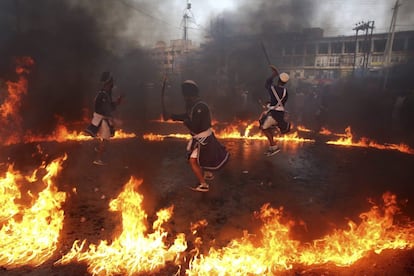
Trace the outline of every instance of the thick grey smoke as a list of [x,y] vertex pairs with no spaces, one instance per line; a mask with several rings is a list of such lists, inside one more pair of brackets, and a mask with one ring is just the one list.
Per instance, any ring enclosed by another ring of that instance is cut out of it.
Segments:
[[304,0],[294,0],[292,1],[281,0],[277,1],[246,1],[241,4],[237,12],[227,14],[226,16],[229,20],[234,32],[241,34],[257,34],[269,32],[301,31],[304,28],[311,27],[311,22],[314,16],[314,10],[316,7],[314,1]]
[[[135,41],[124,35],[131,15],[134,11],[121,1],[105,0],[75,1],[35,0],[5,0],[0,2],[0,30],[2,34],[0,44],[0,77],[4,79],[13,79],[13,56],[31,56],[35,62],[30,78],[28,95],[23,99],[23,112],[25,127],[32,130],[49,132],[54,128],[58,115],[67,122],[78,121],[83,118],[85,108],[92,109],[93,99],[99,86],[99,78],[102,71],[113,71],[117,84],[126,95],[126,109],[135,112],[127,115],[131,118],[142,118],[145,114],[144,100],[145,96],[144,84],[155,77],[148,54]],[[139,40],[140,32],[135,36]]]
[[[26,127],[30,129],[41,129],[49,133],[56,123],[55,115],[62,116],[65,121],[75,121],[83,118],[85,108],[92,109],[92,101],[98,87],[99,74],[105,70],[113,71],[120,91],[126,94],[122,115],[129,120],[148,118],[149,99],[156,94],[146,89],[148,83],[159,83],[160,77],[156,72],[147,49],[157,41],[183,37],[180,22],[186,1],[164,1],[128,0],[1,0],[0,5],[0,78],[9,79],[14,78],[12,61],[14,56],[31,56],[35,61],[34,69],[30,76],[29,92],[23,105]],[[331,13],[321,14],[319,1],[307,0],[239,1],[236,10],[217,15],[212,15],[210,24],[202,29],[213,39],[205,41],[196,63],[190,63],[181,79],[193,78],[199,83],[203,96],[210,100],[215,114],[228,118],[242,115],[240,93],[248,90],[249,100],[254,110],[249,116],[256,116],[261,111],[257,101],[264,98],[263,81],[269,75],[268,62],[260,43],[266,45],[270,62],[283,67],[283,61],[275,59],[278,41],[272,41],[273,37],[290,41],[301,35],[303,28],[314,27],[328,28],[332,23],[341,19],[331,17]],[[412,3],[404,0],[399,17],[402,21],[412,17]],[[321,26],[312,25],[316,17],[323,18]],[[342,22],[351,29],[355,22]],[[194,5],[204,5],[196,1],[192,1]],[[408,78],[397,82],[405,84]]]
[[[264,100],[267,96],[263,86],[265,78],[271,74],[267,63],[272,63],[283,70],[284,64],[283,57],[274,53],[279,50],[278,45],[282,44],[287,50],[290,42],[293,46],[295,41],[303,41],[304,29],[312,27],[329,27],[331,23],[338,20],[328,14],[324,14],[324,24],[320,26],[313,26],[314,17],[320,14],[316,1],[244,1],[236,12],[227,12],[216,18],[212,19],[209,31],[211,42],[204,45],[200,65],[188,71],[188,75],[198,80],[200,84],[204,89],[204,96],[208,98],[212,104],[215,115],[225,119],[240,118],[257,118],[260,111],[258,100]],[[342,130],[347,126],[354,126],[357,132],[367,135],[388,137],[387,129],[384,125],[390,128],[391,112],[397,94],[403,94],[413,90],[414,83],[409,76],[412,61],[408,64],[394,68],[390,73],[388,88],[384,91],[382,78],[363,77],[343,79],[330,86],[322,87],[312,87],[308,85],[303,89],[307,91],[315,90],[307,96],[305,117],[309,119],[309,126],[313,126],[316,131],[322,126]],[[241,96],[243,91],[249,91],[249,98],[252,108],[247,112],[241,108],[243,100]],[[294,103],[295,89],[291,89],[291,97],[287,104],[289,108]],[[400,114],[408,114],[412,103],[407,102]],[[413,122],[406,115],[402,117],[406,126]],[[401,13],[401,19],[406,19],[409,15],[405,11]],[[319,94],[317,100],[313,99],[313,92]],[[354,22],[343,22],[352,28]],[[266,48],[269,60],[263,50],[262,45]],[[350,112],[349,106],[353,107],[354,112]],[[291,116],[295,116],[294,111]]]
[[286,40],[290,40],[297,34],[301,34],[304,28],[311,27],[310,22],[314,14],[314,8],[313,1],[299,0],[292,1],[244,1],[239,4],[239,8],[235,11],[226,13],[212,19],[208,31],[211,41],[204,44],[199,67],[190,69],[187,76],[197,79],[205,92],[204,96],[210,99],[217,117],[229,119],[236,117],[257,116],[243,110],[242,104],[243,91],[248,91],[248,96],[251,108],[256,114],[260,112],[259,100],[267,97],[263,87],[265,78],[271,73],[268,67],[269,62],[279,66],[270,49],[266,49],[270,61],[267,60],[262,48],[262,42],[264,46],[270,41],[274,41],[275,35],[285,34]]

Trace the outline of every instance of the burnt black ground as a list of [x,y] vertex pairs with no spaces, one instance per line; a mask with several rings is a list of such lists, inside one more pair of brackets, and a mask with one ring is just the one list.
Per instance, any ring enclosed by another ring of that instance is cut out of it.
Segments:
[[[291,238],[306,242],[323,236],[335,229],[347,229],[347,218],[359,223],[359,214],[369,210],[372,205],[368,201],[368,197],[381,204],[381,196],[386,190],[396,194],[401,203],[401,214],[414,219],[414,156],[396,151],[326,145],[324,137],[315,137],[315,143],[292,144],[282,143],[282,151],[275,156],[265,157],[263,153],[267,145],[264,141],[221,140],[231,153],[230,160],[223,169],[215,174],[215,179],[210,182],[210,192],[200,194],[187,188],[195,184],[196,180],[186,162],[184,152],[186,141],[172,138],[161,141],[142,140],[140,132],[136,138],[112,141],[105,157],[109,164],[104,167],[93,165],[93,142],[39,143],[48,161],[65,153],[69,156],[57,181],[59,189],[69,193],[64,207],[65,220],[58,251],[50,261],[37,268],[26,267],[0,271],[0,275],[88,275],[84,264],[75,264],[54,267],[53,262],[69,249],[75,239],[86,239],[93,244],[104,239],[110,240],[120,227],[119,215],[108,211],[109,201],[117,196],[131,175],[144,180],[138,191],[144,195],[144,207],[148,215],[149,223],[153,221],[157,210],[174,205],[174,215],[165,227],[173,237],[178,233],[185,233],[191,248],[194,237],[190,232],[190,224],[206,218],[208,225],[199,233],[205,242],[205,251],[214,239],[217,247],[224,246],[231,240],[241,237],[244,230],[256,234],[261,224],[253,215],[263,204],[268,203],[273,207],[284,207],[286,217],[303,221],[307,227],[295,227]],[[348,268],[339,268],[331,266],[313,267],[298,267],[282,275],[412,275],[414,271],[414,250],[402,251],[386,251],[379,255],[373,254]],[[44,156],[37,155],[36,144],[4,146],[0,162],[13,162],[17,170],[29,171],[37,167]],[[171,265],[163,270],[150,275],[171,275],[178,270]],[[72,192],[73,187],[77,188],[77,194]],[[163,126],[158,126],[160,130],[165,130]]]

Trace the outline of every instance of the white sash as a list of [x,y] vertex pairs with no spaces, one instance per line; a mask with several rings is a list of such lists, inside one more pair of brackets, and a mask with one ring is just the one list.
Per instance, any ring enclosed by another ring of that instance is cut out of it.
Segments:
[[190,151],[193,139],[196,139],[200,144],[204,145],[205,143],[204,144],[205,139],[211,135],[212,135],[213,132],[211,128],[210,128],[206,130],[197,134],[193,135],[189,141],[187,145],[187,151]]
[[273,93],[276,98],[277,102],[276,106],[270,106],[269,110],[270,109],[271,109],[279,111],[285,111],[282,101],[282,100],[286,95],[286,89],[285,87],[283,93],[282,98],[279,98],[279,97],[273,85],[272,84],[271,89]]

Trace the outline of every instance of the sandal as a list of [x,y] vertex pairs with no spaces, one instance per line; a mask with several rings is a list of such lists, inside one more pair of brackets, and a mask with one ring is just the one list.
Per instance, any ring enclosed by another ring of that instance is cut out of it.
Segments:
[[94,163],[93,164],[102,166],[105,165],[107,165],[101,160],[96,160],[92,162]]
[[192,190],[202,192],[208,192],[209,190],[209,185],[207,184],[199,184],[201,185],[196,186],[198,187],[192,188]]

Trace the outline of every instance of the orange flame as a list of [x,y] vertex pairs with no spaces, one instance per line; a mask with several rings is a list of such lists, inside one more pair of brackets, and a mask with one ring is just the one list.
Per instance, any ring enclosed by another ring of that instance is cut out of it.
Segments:
[[347,136],[346,132],[345,134],[341,133],[334,133],[330,130],[324,127],[323,126],[319,132],[319,134],[323,135],[328,136],[332,135],[342,137],[347,137]]
[[367,255],[372,251],[379,255],[384,249],[409,249],[414,247],[414,224],[410,221],[405,224],[394,224],[394,217],[400,210],[397,204],[396,196],[388,192],[383,194],[384,207],[374,206],[367,212],[360,214],[361,222],[359,225],[351,221],[348,222],[349,230],[337,230],[322,239],[314,241],[314,243],[303,251],[300,257],[300,262],[306,264],[324,264],[330,262],[338,266],[349,266]]
[[282,141],[286,141],[299,143],[308,142],[314,142],[314,140],[312,139],[303,138],[299,137],[297,132],[294,132],[290,134],[284,134],[286,135],[277,138],[277,140]]
[[[0,266],[8,268],[13,268],[26,265],[31,266],[39,266],[49,259],[54,253],[56,249],[60,232],[63,226],[64,213],[61,208],[67,195],[63,192],[58,192],[53,180],[61,170],[61,166],[66,156],[55,160],[48,165],[38,168],[47,170],[42,180],[46,188],[38,194],[36,200],[30,191],[26,194],[35,201],[30,208],[20,204],[16,204],[14,199],[19,199],[21,196],[17,182],[21,181],[24,177],[15,171],[10,167],[5,177],[0,179],[0,183],[6,185],[1,189],[0,200],[2,207],[0,217],[3,222],[0,232]],[[36,181],[36,170],[31,177],[25,179],[32,182]],[[19,219],[15,218],[18,214]]]
[[[25,143],[53,141],[59,142],[72,141],[85,141],[94,139],[90,136],[77,131],[69,131],[65,125],[58,125],[55,131],[53,131],[51,135],[39,136],[33,135],[29,133],[25,135],[24,140]],[[136,134],[125,132],[121,129],[115,131],[115,135],[110,139],[127,139],[136,137]]]
[[305,132],[311,132],[313,131],[309,129],[304,126],[298,125],[300,126],[297,126],[298,131]]
[[13,170],[13,166],[10,165],[6,173],[5,177],[0,178],[0,222],[8,219],[13,216],[19,212],[19,207],[15,204],[15,200],[21,198],[20,190],[17,184],[23,177],[19,174]]
[[161,134],[148,133],[150,134],[144,134],[142,138],[151,141],[162,141],[167,138],[188,139],[192,138],[190,134],[182,134],[180,133],[163,135]]
[[143,196],[133,190],[142,183],[142,181],[131,178],[118,197],[110,202],[110,210],[122,212],[122,233],[111,242],[104,240],[97,245],[92,244],[86,249],[86,241],[81,242],[75,241],[70,251],[59,260],[55,264],[66,264],[74,260],[87,263],[89,272],[95,275],[111,275],[118,274],[129,275],[144,272],[154,272],[164,267],[167,261],[173,261],[178,263],[180,254],[186,250],[187,246],[184,234],[179,234],[172,245],[168,246],[164,243],[168,233],[162,228],[162,224],[171,218],[173,207],[161,210],[156,213],[158,218],[153,224],[154,233],[147,233],[146,220],[147,216],[142,207]]
[[136,136],[136,134],[134,133],[129,133],[125,132],[121,129],[117,130],[116,129],[114,137],[111,138],[114,139],[124,139],[135,138]]
[[[215,136],[221,139],[229,139],[252,140],[258,140],[265,141],[268,139],[263,135],[261,134],[260,129],[258,129],[256,122],[240,121],[236,123],[227,125],[224,129],[216,129],[217,123],[214,128]],[[151,141],[161,141],[167,138],[189,139],[192,137],[188,134],[184,134],[178,133],[165,135],[161,134],[148,133],[143,135],[143,139]],[[314,142],[314,140],[312,139],[303,138],[299,137],[297,132],[295,132],[290,134],[281,136],[276,138],[278,140],[284,142],[304,143],[305,142]],[[251,131],[255,128],[256,132]]]
[[260,230],[261,235],[250,235],[245,231],[242,238],[233,240],[224,248],[211,248],[206,255],[198,254],[190,261],[189,268],[185,273],[188,275],[273,275],[278,272],[290,270],[296,265],[318,265],[331,263],[337,266],[349,266],[358,260],[367,256],[372,252],[379,253],[386,249],[412,249],[414,245],[414,223],[409,221],[404,224],[394,222],[394,215],[399,211],[395,196],[388,192],[383,195],[384,207],[373,206],[371,210],[360,215],[361,222],[358,226],[355,222],[349,221],[349,230],[335,230],[333,234],[328,235],[309,244],[302,244],[298,241],[290,239],[290,229],[294,222],[288,221],[284,223],[283,208],[275,209],[266,204],[262,207],[258,216],[264,222]]
[[349,126],[345,129],[345,133],[343,138],[339,138],[338,140],[334,141],[329,141],[325,143],[329,144],[345,146],[364,147],[366,147],[379,149],[384,150],[396,150],[401,152],[410,154],[414,154],[414,149],[412,149],[407,145],[402,143],[400,144],[388,144],[382,145],[375,142],[367,138],[363,137],[358,141],[356,142],[353,141],[353,137],[350,126]]
[[3,102],[0,106],[0,123],[2,127],[0,134],[0,140],[2,144],[6,144],[16,143],[20,142],[20,136],[22,133],[22,119],[19,112],[22,96],[27,93],[28,82],[25,73],[29,72],[28,68],[34,64],[33,58],[27,57],[22,57],[16,59],[16,70],[15,70],[19,77],[17,82],[6,81],[7,89],[7,94]]
[[[0,106],[0,124],[2,127],[0,131],[0,144],[4,145],[8,145],[20,143],[24,143],[48,141],[55,141],[59,142],[70,141],[80,141],[89,140],[93,139],[89,136],[76,131],[69,131],[65,125],[61,122],[53,133],[47,136],[39,136],[33,135],[29,130],[27,133],[23,133],[21,124],[22,122],[22,118],[19,111],[21,104],[22,96],[27,95],[28,82],[26,76],[26,74],[30,73],[30,68],[35,63],[31,57],[21,57],[16,59],[16,70],[15,70],[19,77],[17,82],[7,81],[7,93],[3,102]],[[122,130],[117,130],[113,139],[126,139],[136,137],[136,135],[132,133],[126,133]]]
[[266,137],[264,136],[259,132],[252,134],[252,129],[258,124],[255,122],[249,122],[239,121],[237,122],[229,125],[222,130],[216,130],[216,136],[223,139],[238,139],[259,140],[266,140]]
[[319,130],[319,134],[324,135],[328,135],[326,136],[331,135],[332,135],[332,133],[329,129],[322,127],[320,131]]

